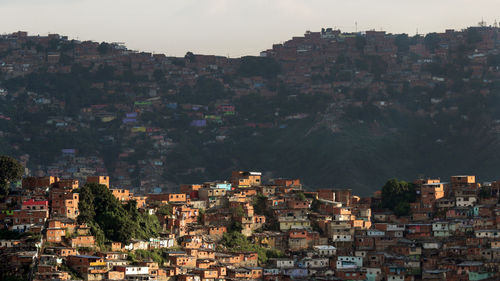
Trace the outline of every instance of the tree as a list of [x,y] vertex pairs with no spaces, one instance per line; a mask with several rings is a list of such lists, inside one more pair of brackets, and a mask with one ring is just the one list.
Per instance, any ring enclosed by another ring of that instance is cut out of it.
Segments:
[[106,43],[107,42],[102,42],[97,48],[98,52],[102,55],[106,54],[110,51],[111,47],[110,44]]
[[260,215],[264,215],[266,210],[266,203],[267,197],[262,194],[263,193],[258,193],[256,197],[254,197],[252,206],[253,205],[255,213],[259,214]]
[[186,53],[184,58],[189,62],[196,62],[196,57],[193,53],[189,51],[189,52]]
[[395,212],[397,216],[408,215],[410,211],[410,207],[409,203],[415,202],[416,198],[416,192],[414,184],[403,181],[399,181],[396,179],[391,179],[383,186],[382,191],[382,206],[391,210]]
[[80,197],[79,206],[80,214],[78,218],[78,223],[87,223],[90,227],[92,232],[96,237],[98,244],[102,244],[107,240],[128,243],[132,238],[145,239],[157,236],[160,229],[159,223],[156,216],[141,213],[138,211],[136,201],[132,200],[123,205],[111,192],[106,186],[93,183],[85,185],[78,190]]
[[3,197],[8,195],[9,190],[9,186],[12,181],[20,180],[23,174],[23,167],[18,161],[13,158],[8,156],[2,155],[0,158],[0,196]]
[[394,209],[394,213],[398,216],[404,216],[409,214],[410,212],[410,204],[407,202],[402,201],[397,204]]
[[171,216],[172,214],[173,206],[170,204],[164,204],[159,207],[157,211],[157,214],[164,216]]
[[222,245],[232,252],[237,252],[241,251],[248,252],[248,251],[257,252],[259,261],[262,264],[267,262],[269,258],[278,258],[284,256],[281,252],[273,248],[269,249],[252,243],[242,234],[233,230],[232,232],[223,233],[223,237],[221,241],[221,245]]
[[234,208],[231,210],[233,217],[238,218],[240,218],[244,216],[245,214],[244,209],[240,206],[236,206],[238,207]]
[[238,73],[242,76],[246,77],[257,76],[261,76],[265,78],[275,78],[281,71],[281,65],[277,61],[272,58],[260,57],[249,56],[245,56],[240,59],[240,65],[238,69]]
[[480,188],[478,195],[481,198],[487,198],[491,197],[492,193],[491,187],[484,186]]
[[302,191],[298,192],[296,194],[296,199],[300,201],[306,201],[306,197]]
[[429,50],[432,52],[439,46],[440,40],[441,40],[439,35],[436,33],[430,33],[426,35],[424,39],[424,44],[428,50]]
[[409,51],[410,41],[410,40],[407,34],[400,34],[395,37],[394,43],[398,48],[398,52],[402,53],[406,53]]

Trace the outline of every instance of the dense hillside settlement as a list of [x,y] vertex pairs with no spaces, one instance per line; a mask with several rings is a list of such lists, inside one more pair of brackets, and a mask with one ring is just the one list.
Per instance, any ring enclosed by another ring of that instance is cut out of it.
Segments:
[[233,170],[262,170],[264,178],[301,177],[304,186],[348,186],[363,196],[368,196],[389,178],[412,178],[419,174],[448,177],[456,173],[468,172],[489,181],[497,180],[489,177],[498,173],[500,154],[500,80],[499,27],[482,24],[480,26],[423,35],[391,34],[381,31],[346,33],[328,27],[316,32],[310,31],[264,51],[257,57],[234,58],[186,53],[185,58],[128,50],[123,44],[74,40],[58,34],[43,36],[17,32],[0,36],[0,154],[16,156],[34,177],[52,176],[84,182],[87,177],[108,174],[117,187],[127,188],[137,193],[174,192],[181,182],[201,182],[224,177]]
[[23,178],[1,202],[0,257],[0,279],[5,280],[218,280],[431,280],[500,280],[500,210],[499,205],[500,181],[480,183],[471,175],[452,176],[448,183],[438,179],[420,178],[408,183],[392,179],[370,197],[358,197],[349,189],[330,189],[304,190],[298,178],[277,178],[264,183],[260,172],[234,171],[227,180],[181,185],[176,192],[136,194],[127,189],[116,188],[108,176],[89,176],[84,184],[77,180],[63,179],[53,176]]

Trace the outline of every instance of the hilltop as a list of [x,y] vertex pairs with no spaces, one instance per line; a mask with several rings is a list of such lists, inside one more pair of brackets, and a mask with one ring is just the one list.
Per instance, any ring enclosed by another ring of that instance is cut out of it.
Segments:
[[133,51],[120,44],[70,40],[62,35],[31,36],[22,31],[0,37],[0,154],[16,155],[34,176],[47,174],[64,177],[81,178],[96,174],[108,174],[118,186],[149,192],[155,189],[171,190],[181,183],[189,183],[224,177],[237,167],[248,170],[261,169],[265,177],[294,176],[302,178],[306,187],[348,187],[363,195],[379,189],[388,178],[412,179],[416,174],[449,176],[457,172],[472,173],[489,180],[500,167],[500,92],[500,64],[498,28],[482,26],[463,30],[412,36],[374,31],[347,33],[332,29],[310,32],[263,51],[259,57],[230,58],[188,53],[183,58]]

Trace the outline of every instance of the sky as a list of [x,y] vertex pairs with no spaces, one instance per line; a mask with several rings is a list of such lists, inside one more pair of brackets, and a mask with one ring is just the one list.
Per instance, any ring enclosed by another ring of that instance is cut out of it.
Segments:
[[261,51],[271,48],[273,44],[283,42],[295,36],[302,36],[307,30],[318,31],[325,27],[337,28],[347,32],[371,30],[384,30],[392,33],[423,34],[431,32],[442,32],[448,29],[459,29],[477,25],[482,19],[488,24],[493,24],[496,19],[500,23],[500,0],[173,0],[0,0],[0,34],[26,30],[31,35],[46,35],[51,32],[67,36],[71,39],[113,42],[123,42],[129,49],[165,54],[169,56],[183,56],[189,51],[198,54],[210,54],[233,57],[248,55],[257,55]]

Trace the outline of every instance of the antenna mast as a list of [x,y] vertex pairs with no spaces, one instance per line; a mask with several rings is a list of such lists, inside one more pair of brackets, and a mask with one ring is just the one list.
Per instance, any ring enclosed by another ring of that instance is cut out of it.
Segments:
[[482,20],[478,23],[480,27],[485,27],[486,25],[486,23],[482,17]]

